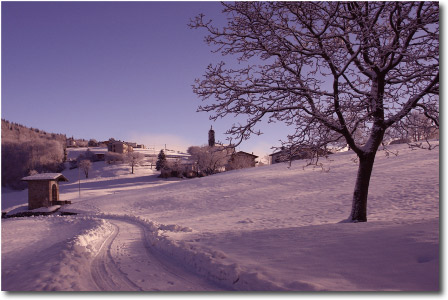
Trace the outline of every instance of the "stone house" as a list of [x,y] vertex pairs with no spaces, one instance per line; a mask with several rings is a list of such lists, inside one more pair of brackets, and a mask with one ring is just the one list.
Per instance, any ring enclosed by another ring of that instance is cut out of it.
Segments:
[[240,169],[245,168],[255,167],[257,162],[256,160],[258,157],[256,155],[242,151],[239,151],[232,154],[226,167],[226,170]]
[[[295,160],[308,159],[312,158],[316,151],[308,147],[300,147],[296,146],[298,147],[285,148],[277,152],[270,154],[271,160],[271,164],[291,161]],[[328,150],[320,149],[318,151],[319,156],[324,156],[332,153],[328,151]]]
[[128,144],[124,142],[118,141],[110,141],[107,145],[108,151],[111,152],[117,153],[124,154],[131,152],[133,152],[133,147]]
[[66,177],[59,173],[44,173],[28,176],[21,179],[28,182],[28,209],[30,210],[35,209],[41,207],[49,207],[55,205],[69,204],[69,201],[60,201],[59,196],[59,181],[69,181]]
[[77,145],[75,140],[72,136],[70,139],[69,137],[66,141],[66,146],[69,147],[76,147]]

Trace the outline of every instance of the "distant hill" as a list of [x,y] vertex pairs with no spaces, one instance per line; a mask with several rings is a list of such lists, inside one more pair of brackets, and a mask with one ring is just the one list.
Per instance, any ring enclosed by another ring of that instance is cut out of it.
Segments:
[[2,172],[1,177],[2,186],[8,186],[12,188],[19,189],[26,187],[26,184],[20,181],[21,178],[34,172],[60,172],[63,168],[63,164],[65,157],[66,136],[62,134],[48,133],[42,130],[35,128],[31,128],[2,119],[1,122],[1,149],[2,161],[1,168]]
[[56,140],[65,143],[66,139],[66,135],[62,134],[48,133],[42,130],[37,129],[32,127],[30,128],[20,124],[11,122],[2,118],[1,123],[1,132],[2,144],[4,141],[9,142],[23,142],[32,141],[38,139]]

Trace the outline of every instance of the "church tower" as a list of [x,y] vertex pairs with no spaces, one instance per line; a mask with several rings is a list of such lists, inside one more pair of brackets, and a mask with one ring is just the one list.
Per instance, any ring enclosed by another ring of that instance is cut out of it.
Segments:
[[215,133],[211,125],[211,127],[208,133],[208,143],[210,147],[214,147],[215,145]]

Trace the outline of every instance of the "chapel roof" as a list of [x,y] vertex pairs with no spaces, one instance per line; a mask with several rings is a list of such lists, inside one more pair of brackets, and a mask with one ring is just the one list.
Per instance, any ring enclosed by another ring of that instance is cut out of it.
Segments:
[[27,176],[21,179],[21,180],[26,181],[47,180],[67,181],[69,180],[62,174],[60,173],[40,173],[42,174],[38,174]]

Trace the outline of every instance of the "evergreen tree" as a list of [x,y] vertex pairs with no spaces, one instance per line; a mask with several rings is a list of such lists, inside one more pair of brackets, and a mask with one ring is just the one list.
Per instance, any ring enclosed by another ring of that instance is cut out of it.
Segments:
[[166,156],[163,150],[161,150],[158,156],[158,159],[156,163],[156,170],[160,171],[166,164]]

